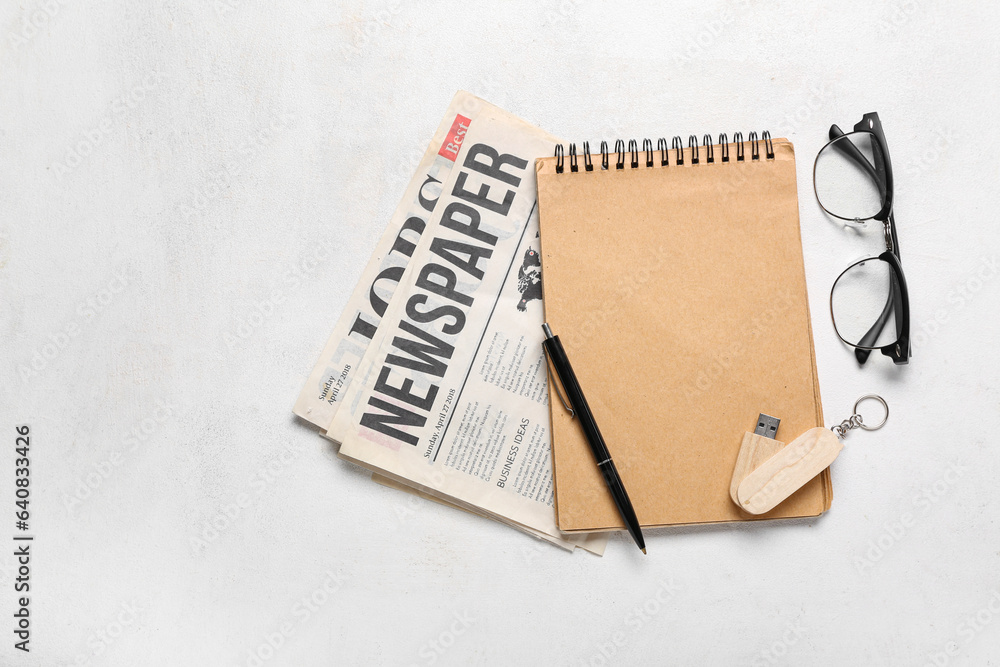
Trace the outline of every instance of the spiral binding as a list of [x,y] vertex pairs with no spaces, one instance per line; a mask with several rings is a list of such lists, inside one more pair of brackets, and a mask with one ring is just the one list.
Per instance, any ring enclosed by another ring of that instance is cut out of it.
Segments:
[[[713,142],[711,134],[704,134],[700,144],[696,135],[689,135],[687,146],[690,152],[690,164],[701,164],[704,155],[704,163],[715,164],[714,146],[718,144],[721,148],[721,163],[730,163],[730,144],[727,133],[719,133],[717,142]],[[616,170],[624,170],[628,154],[630,169],[638,169],[640,152],[644,153],[645,168],[654,167],[654,152],[652,140],[643,138],[641,152],[637,140],[629,139],[627,145],[623,139],[615,140]],[[733,142],[736,146],[736,162],[746,161],[746,143],[750,144],[751,151],[750,156],[751,161],[759,161],[761,157],[760,143],[764,143],[764,157],[772,161],[775,157],[770,131],[764,131],[758,136],[757,132],[751,131],[745,140],[742,132],[734,133]],[[673,165],[684,166],[684,143],[682,137],[674,135],[668,151],[667,139],[662,137],[657,140],[656,149],[661,155],[660,167],[669,167],[669,150],[673,150],[675,155]],[[576,143],[570,143],[568,149],[570,172],[579,172],[579,157]],[[556,173],[563,173],[565,168],[564,146],[558,143],[555,147]],[[585,171],[595,171],[589,142],[585,141],[582,146]],[[602,140],[600,144],[601,170],[609,170],[609,158],[608,143]]]

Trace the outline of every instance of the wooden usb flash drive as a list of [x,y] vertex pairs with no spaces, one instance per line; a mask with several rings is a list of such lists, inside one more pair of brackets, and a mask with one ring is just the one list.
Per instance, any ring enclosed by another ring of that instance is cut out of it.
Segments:
[[780,419],[761,414],[754,433],[746,433],[739,452],[731,483],[730,493],[733,500],[742,510],[755,515],[763,514],[771,510],[825,469],[836,459],[843,447],[839,438],[830,430],[820,427],[811,428],[787,445],[774,439]]
[[759,417],[755,431],[745,433],[741,445],[731,481],[730,494],[734,503],[740,505],[737,491],[742,481],[753,471],[784,447],[784,443],[776,440],[775,436],[780,420],[762,413]]

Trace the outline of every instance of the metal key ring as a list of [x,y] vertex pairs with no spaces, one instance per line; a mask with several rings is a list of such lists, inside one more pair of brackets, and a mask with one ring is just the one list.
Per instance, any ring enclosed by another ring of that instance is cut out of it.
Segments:
[[875,400],[881,403],[885,410],[885,415],[882,421],[877,426],[868,426],[861,419],[860,427],[865,430],[872,431],[877,430],[884,426],[887,421],[889,414],[889,408],[885,399],[878,395],[869,394],[858,399],[854,405],[853,410],[855,414],[860,416],[858,412],[858,407],[861,402],[870,399]]

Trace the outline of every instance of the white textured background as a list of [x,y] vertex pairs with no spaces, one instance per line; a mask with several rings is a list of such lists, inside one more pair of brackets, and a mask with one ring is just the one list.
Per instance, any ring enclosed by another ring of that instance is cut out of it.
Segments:
[[[1000,664],[1000,500],[997,277],[1000,71],[1000,12],[994,3],[783,3],[749,2],[629,3],[592,0],[503,3],[269,2],[262,0],[7,0],[0,10],[0,450],[0,541],[12,545],[14,424],[32,426],[33,637],[30,656],[13,651],[12,547],[0,547],[0,663],[14,665],[173,665],[510,664],[845,665]],[[796,142],[802,231],[821,383],[828,425],[841,420],[861,393],[880,392],[893,407],[889,424],[878,433],[852,433],[834,469],[834,509],[818,521],[663,530],[648,536],[648,558],[617,536],[603,558],[561,552],[506,527],[375,486],[291,414],[291,405],[453,93],[465,88],[566,139],[635,138],[769,129]],[[880,248],[880,233],[850,234],[823,218],[811,191],[811,163],[832,122],[848,128],[873,109],[881,114],[895,168],[897,221],[916,334],[911,366],[899,368],[880,356],[861,369],[834,336],[826,306],[829,286],[849,261]]]

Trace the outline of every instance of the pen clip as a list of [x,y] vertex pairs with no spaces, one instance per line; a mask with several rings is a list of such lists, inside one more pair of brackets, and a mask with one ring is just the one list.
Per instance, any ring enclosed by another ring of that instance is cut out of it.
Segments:
[[575,411],[570,405],[560,389],[558,381],[558,375],[553,368],[551,359],[545,346],[543,344],[543,354],[546,360],[546,371],[549,382],[554,388],[556,393],[559,397],[565,408],[571,414],[571,419],[575,417]]

